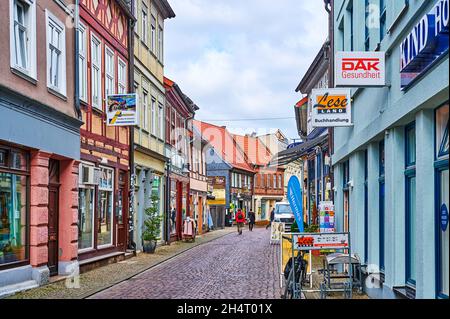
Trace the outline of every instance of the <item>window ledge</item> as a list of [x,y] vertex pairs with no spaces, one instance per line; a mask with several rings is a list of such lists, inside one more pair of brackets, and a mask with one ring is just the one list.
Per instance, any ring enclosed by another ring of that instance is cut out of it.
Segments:
[[19,68],[11,67],[11,72],[16,75],[26,80],[34,85],[37,85],[38,82],[37,79],[36,79],[29,75],[27,73],[20,69]]
[[51,87],[47,87],[49,93],[50,93],[56,96],[65,101],[67,101],[67,96],[62,93],[61,93],[56,89]]
[[92,105],[92,109],[93,113],[96,113],[98,115],[103,115],[103,110],[98,108],[98,107]]

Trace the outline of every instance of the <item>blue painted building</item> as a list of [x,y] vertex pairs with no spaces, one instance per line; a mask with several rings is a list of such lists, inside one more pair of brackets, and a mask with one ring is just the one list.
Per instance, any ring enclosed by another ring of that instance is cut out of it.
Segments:
[[387,86],[380,88],[365,88],[353,89],[353,128],[334,128],[334,153],[332,157],[334,172],[334,192],[338,229],[351,231],[353,249],[376,278],[378,268],[381,285],[369,287],[368,292],[372,297],[393,298],[399,297],[418,298],[448,298],[449,280],[449,258],[448,209],[449,202],[448,139],[449,88],[448,27],[449,12],[448,0],[419,1],[397,0],[336,0],[332,2],[334,51],[386,51],[386,72]]

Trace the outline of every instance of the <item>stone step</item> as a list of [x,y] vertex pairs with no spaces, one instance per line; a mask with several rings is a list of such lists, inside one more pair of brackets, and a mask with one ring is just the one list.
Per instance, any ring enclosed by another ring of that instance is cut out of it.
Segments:
[[38,283],[34,280],[29,280],[27,281],[21,282],[16,284],[8,285],[9,286],[0,287],[0,299],[3,298],[13,295],[16,293],[27,290],[33,289],[39,287]]

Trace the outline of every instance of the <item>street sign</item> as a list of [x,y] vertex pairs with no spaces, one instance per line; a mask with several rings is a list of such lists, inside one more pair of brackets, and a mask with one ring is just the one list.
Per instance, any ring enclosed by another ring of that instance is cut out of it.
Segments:
[[381,87],[386,85],[385,70],[385,52],[336,52],[336,58],[335,83],[336,87]]
[[320,233],[313,233],[311,234],[295,234],[293,240],[295,250],[307,251],[311,250],[334,249],[348,249],[350,244],[349,239],[349,233],[333,233],[335,234],[327,233],[328,234]]
[[302,190],[301,185],[299,180],[296,176],[292,176],[288,183],[288,193],[287,195],[290,206],[294,214],[298,226],[299,232],[304,232],[303,209],[303,205]]

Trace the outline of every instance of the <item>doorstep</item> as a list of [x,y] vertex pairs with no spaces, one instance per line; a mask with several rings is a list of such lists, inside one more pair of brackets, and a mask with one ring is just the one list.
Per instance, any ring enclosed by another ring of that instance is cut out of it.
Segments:
[[[115,252],[103,255],[102,255],[79,261],[80,273],[84,273],[85,272],[102,266],[124,260],[127,256],[128,255],[124,252]],[[129,257],[130,258],[133,256]]]
[[39,287],[39,284],[34,280],[29,280],[23,282],[10,285],[6,286],[0,287],[0,299],[10,296],[22,291],[33,289]]

